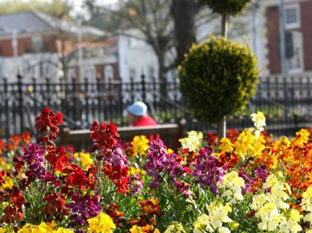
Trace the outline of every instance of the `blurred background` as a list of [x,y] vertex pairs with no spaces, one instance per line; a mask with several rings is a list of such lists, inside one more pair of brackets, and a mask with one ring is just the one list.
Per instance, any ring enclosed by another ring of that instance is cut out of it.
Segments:
[[[24,131],[33,131],[34,119],[45,106],[50,106],[53,110],[62,112],[67,126],[73,129],[88,128],[93,120],[114,122],[119,126],[127,125],[125,107],[136,100],[142,100],[148,104],[149,112],[159,123],[178,122],[183,118],[187,120],[187,130],[215,131],[215,125],[205,124],[194,119],[179,91],[179,81],[177,68],[193,43],[199,43],[207,39],[209,35],[221,35],[220,17],[212,13],[202,0],[25,0],[0,0],[0,137],[8,138],[12,134],[18,134]],[[298,129],[310,127],[312,111],[312,0],[254,0],[241,15],[229,19],[229,39],[248,45],[258,58],[261,71],[257,93],[251,100],[245,111],[233,116],[228,116],[228,128],[242,129],[252,125],[249,115],[258,110],[263,111],[267,118],[267,131],[276,135],[293,135]]]

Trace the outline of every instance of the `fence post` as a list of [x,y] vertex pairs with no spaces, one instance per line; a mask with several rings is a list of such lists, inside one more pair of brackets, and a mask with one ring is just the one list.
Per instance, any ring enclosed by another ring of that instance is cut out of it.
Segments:
[[143,74],[141,75],[141,79],[142,93],[142,100],[144,103],[146,99],[146,95],[145,80],[145,75]]
[[5,136],[8,140],[9,139],[10,133],[10,125],[9,108],[9,103],[8,105],[9,100],[8,89],[8,85],[7,78],[4,78],[4,88],[5,104],[5,108],[6,124]]
[[34,103],[34,112],[33,112],[35,116],[38,114],[37,109],[37,95],[36,91],[37,93],[37,89],[36,78],[34,77],[32,78],[33,88],[34,97],[33,95],[34,99],[33,98]]
[[133,104],[134,100],[134,78],[132,77],[130,77],[130,88],[131,92],[130,90],[131,96],[131,101]]
[[[122,120],[121,121],[121,125],[125,125],[127,123],[124,121],[123,114],[124,108],[123,97],[123,84],[122,79],[120,76],[116,85],[118,85],[118,93],[119,109],[120,115]],[[126,89],[126,85],[125,87],[124,89]]]
[[76,104],[76,93],[77,95],[76,90],[77,92],[76,87],[76,80],[74,76],[72,79],[73,90],[72,97],[71,103],[72,101],[73,116],[73,120],[76,121],[77,121],[77,117]]
[[20,124],[20,133],[22,133],[24,129],[24,120],[23,103],[23,91],[22,87],[23,83],[22,82],[22,78],[21,74],[19,74],[17,75],[18,83],[18,87],[19,103],[19,108]]
[[85,93],[84,93],[86,100],[85,98],[86,107],[85,111],[86,115],[86,120],[89,124],[90,115],[89,117],[89,92],[88,94],[89,90],[88,79],[89,78],[85,77]]
[[50,79],[48,75],[46,78],[46,87],[47,101],[48,106],[50,107]]

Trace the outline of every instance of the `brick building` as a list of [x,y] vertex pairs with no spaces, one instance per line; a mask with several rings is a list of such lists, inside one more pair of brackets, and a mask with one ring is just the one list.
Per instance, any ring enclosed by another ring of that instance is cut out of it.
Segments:
[[[79,77],[78,60],[78,33],[82,34],[84,41],[98,41],[100,37],[105,34],[96,28],[84,26],[79,27],[77,23],[55,19],[49,16],[35,12],[27,12],[23,13],[5,14],[0,15],[0,79],[4,76],[13,81],[18,70],[22,70],[25,79],[29,79],[33,76],[40,78],[48,76],[53,78],[66,77]],[[118,77],[117,66],[117,53],[108,53],[112,50],[117,50],[116,43],[113,40],[100,43],[82,43],[84,53],[83,62],[85,70],[83,72],[83,77],[92,77],[89,75],[93,72],[104,80],[105,74],[113,78]],[[66,69],[64,69],[64,61],[62,64],[62,58],[66,59]]]
[[[284,9],[285,37],[286,59],[287,74],[291,74],[312,72],[312,0],[284,0],[285,4]],[[262,47],[262,57],[259,58],[263,60],[267,70],[268,74],[281,74],[280,41],[280,23],[279,0],[259,0],[261,16],[262,14],[264,16],[259,29],[260,38],[263,38]]]

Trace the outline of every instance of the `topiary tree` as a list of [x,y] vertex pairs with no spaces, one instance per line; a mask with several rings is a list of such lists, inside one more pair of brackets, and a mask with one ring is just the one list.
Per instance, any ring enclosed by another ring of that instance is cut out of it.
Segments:
[[224,13],[234,16],[240,13],[252,0],[205,0],[209,8],[211,8],[214,13],[217,13],[222,15]]
[[[227,34],[227,17],[236,15],[242,11],[252,0],[200,0],[200,2],[205,1],[207,5],[211,8],[214,13],[222,14],[222,33],[223,39],[218,40],[214,38],[203,45],[199,46],[195,46],[191,49],[191,53],[182,64],[182,68],[180,72],[181,78],[181,90],[184,95],[189,97],[190,102],[195,105],[191,105],[197,118],[210,123],[218,120],[218,137],[220,139],[226,135],[226,115],[233,113],[240,109],[255,92],[257,78],[258,72],[256,68],[256,61],[254,56],[249,49],[226,40]],[[196,107],[194,101],[190,98],[194,98],[202,103],[210,103],[209,107],[216,107],[216,102],[220,102],[216,98],[226,101],[220,103],[222,107],[221,111],[224,115],[220,119],[220,114],[216,114],[213,121],[210,117],[199,114],[198,112],[209,113],[206,111],[202,111]],[[203,99],[192,95],[193,91],[187,90],[187,86],[196,88],[196,92],[200,90],[200,95]],[[200,81],[200,76],[193,77],[196,71],[205,71],[201,78],[205,81]],[[239,99],[237,91],[246,91]],[[210,101],[206,100],[202,93],[209,94]],[[251,85],[246,89],[242,88],[245,83]],[[202,83],[207,82],[209,83],[200,87],[199,83]],[[233,98],[229,103],[224,99]],[[234,91],[232,86],[227,86],[227,84],[234,84]],[[216,91],[217,89],[220,95],[216,95]],[[199,61],[200,58],[208,60]],[[210,59],[217,59],[216,62]],[[226,104],[233,105],[228,107]],[[191,77],[195,78],[193,81]],[[207,71],[211,72],[210,75]],[[238,101],[237,103],[233,101]]]
[[[194,117],[204,122],[211,123],[219,123],[227,115],[233,114],[244,108],[250,98],[255,94],[258,81],[258,76],[259,72],[257,68],[257,61],[254,55],[248,47],[229,40],[223,37],[219,39],[211,36],[208,41],[200,45],[193,45],[179,69],[180,83],[180,90],[184,96],[188,101],[190,107],[193,111]],[[218,127],[218,135],[220,139],[224,135],[219,135],[220,130]]]

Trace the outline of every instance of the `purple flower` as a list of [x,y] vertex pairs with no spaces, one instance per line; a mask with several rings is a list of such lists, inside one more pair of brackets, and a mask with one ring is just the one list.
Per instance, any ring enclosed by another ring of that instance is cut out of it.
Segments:
[[158,188],[159,184],[160,177],[160,173],[166,170],[167,160],[168,152],[167,154],[166,147],[160,139],[156,139],[149,144],[149,149],[147,157],[147,161],[144,167],[148,175],[153,177],[153,181],[149,184],[150,188]]
[[28,147],[24,147],[24,154],[21,158],[21,160],[26,162],[28,166],[28,169],[27,174],[35,175],[36,177],[41,178],[45,175],[46,171],[46,169],[44,165],[43,164],[44,160],[45,150],[40,148],[38,144],[29,144]]
[[98,196],[96,195],[92,197],[88,194],[86,194],[83,196],[77,193],[78,194],[73,194],[72,197],[73,203],[72,201],[69,205],[69,209],[70,208],[72,213],[69,218],[71,221],[69,224],[70,227],[81,226],[83,226],[87,224],[87,219],[91,218],[96,216],[101,212],[102,208],[99,203]]
[[183,193],[186,197],[189,197],[193,195],[191,194],[193,193],[189,192],[190,186],[190,184],[186,184],[186,183],[182,181],[183,182],[175,181],[174,183],[176,186],[179,192],[179,193]]
[[202,189],[206,189],[205,188],[207,185],[212,193],[218,193],[217,182],[223,182],[223,178],[226,173],[227,169],[227,165],[221,166],[217,158],[212,155],[212,150],[208,148],[203,148],[199,150],[199,154],[195,160],[194,167],[195,167],[193,171],[192,172],[192,176],[196,177],[197,178],[196,182],[199,183]]
[[144,184],[141,179],[140,175],[136,174],[135,174],[131,176],[131,182],[132,180],[131,189],[133,190],[133,194],[136,194],[141,193],[142,187],[143,189]]
[[255,174],[259,176],[261,179],[262,177],[263,182],[265,182],[268,176],[268,172],[264,169],[260,167],[255,170]]
[[119,165],[121,166],[121,168],[125,167],[128,162],[128,161],[125,154],[123,152],[121,148],[117,147],[112,151],[112,152],[111,156],[107,157],[104,157],[104,161],[112,164],[112,166]]

